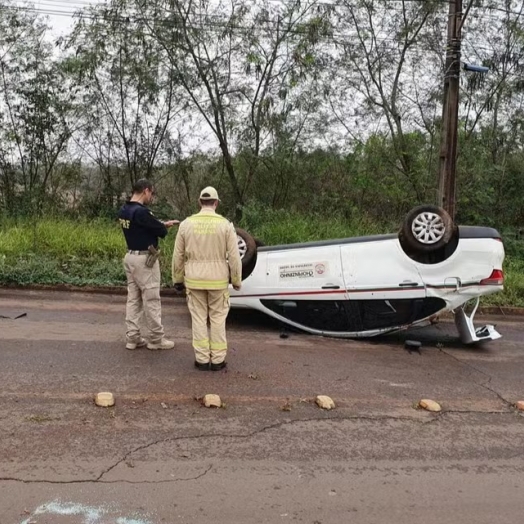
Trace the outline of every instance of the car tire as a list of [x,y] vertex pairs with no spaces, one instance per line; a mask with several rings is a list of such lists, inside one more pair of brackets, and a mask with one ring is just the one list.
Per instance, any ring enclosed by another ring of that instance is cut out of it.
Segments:
[[420,253],[430,253],[444,248],[450,241],[454,235],[455,227],[450,216],[443,208],[432,205],[421,205],[411,210],[407,215],[402,226],[399,236],[405,250],[414,251]]
[[239,250],[243,267],[249,265],[251,261],[255,258],[257,250],[257,246],[254,238],[248,233],[244,230],[240,228],[235,228],[237,236]]

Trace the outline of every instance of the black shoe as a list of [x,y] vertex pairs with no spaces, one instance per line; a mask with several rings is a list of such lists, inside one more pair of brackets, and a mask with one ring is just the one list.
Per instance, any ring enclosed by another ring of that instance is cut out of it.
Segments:
[[210,369],[210,363],[200,363],[196,361],[195,360],[194,366],[198,369],[202,371],[206,371]]
[[215,364],[211,363],[210,366],[210,370],[213,371],[218,371],[227,367],[227,363],[225,361],[218,364]]

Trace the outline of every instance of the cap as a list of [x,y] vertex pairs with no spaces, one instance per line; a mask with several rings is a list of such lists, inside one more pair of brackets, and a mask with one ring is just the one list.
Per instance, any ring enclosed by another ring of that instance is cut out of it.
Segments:
[[200,196],[200,200],[220,200],[217,193],[216,189],[210,186],[208,186],[201,191]]

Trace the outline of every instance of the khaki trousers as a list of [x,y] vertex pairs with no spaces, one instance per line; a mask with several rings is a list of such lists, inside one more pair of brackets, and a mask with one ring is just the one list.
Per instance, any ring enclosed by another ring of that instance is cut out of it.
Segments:
[[[225,361],[227,353],[226,320],[230,307],[229,293],[227,289],[217,290],[203,290],[187,289],[187,301],[192,320],[192,335],[195,358],[198,363],[209,363],[218,364]],[[209,333],[208,330],[208,320],[209,322]]]
[[124,260],[124,267],[127,279],[128,289],[126,312],[126,337],[128,342],[137,342],[140,338],[140,324],[144,319],[149,332],[148,340],[153,343],[159,342],[164,336],[164,329],[161,320],[160,282],[161,284],[160,268],[158,260],[151,269],[145,266],[147,255],[137,255],[126,253]]

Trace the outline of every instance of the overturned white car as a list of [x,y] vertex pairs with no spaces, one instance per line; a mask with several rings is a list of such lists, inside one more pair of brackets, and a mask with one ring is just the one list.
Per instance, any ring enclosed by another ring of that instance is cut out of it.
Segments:
[[[503,270],[504,250],[501,237],[497,231],[488,227],[455,226],[447,213],[440,207],[425,205],[413,209],[407,216],[399,233],[395,234],[322,241],[269,247],[257,245],[252,237],[242,230],[237,230],[244,271],[242,290],[231,294],[231,306],[259,310],[291,326],[313,334],[345,338],[368,337],[432,323],[443,312],[452,310],[462,342],[469,343],[500,338],[500,334],[490,325],[474,329],[473,320],[480,297],[503,290]],[[474,302],[473,311],[467,315],[466,304]]]

